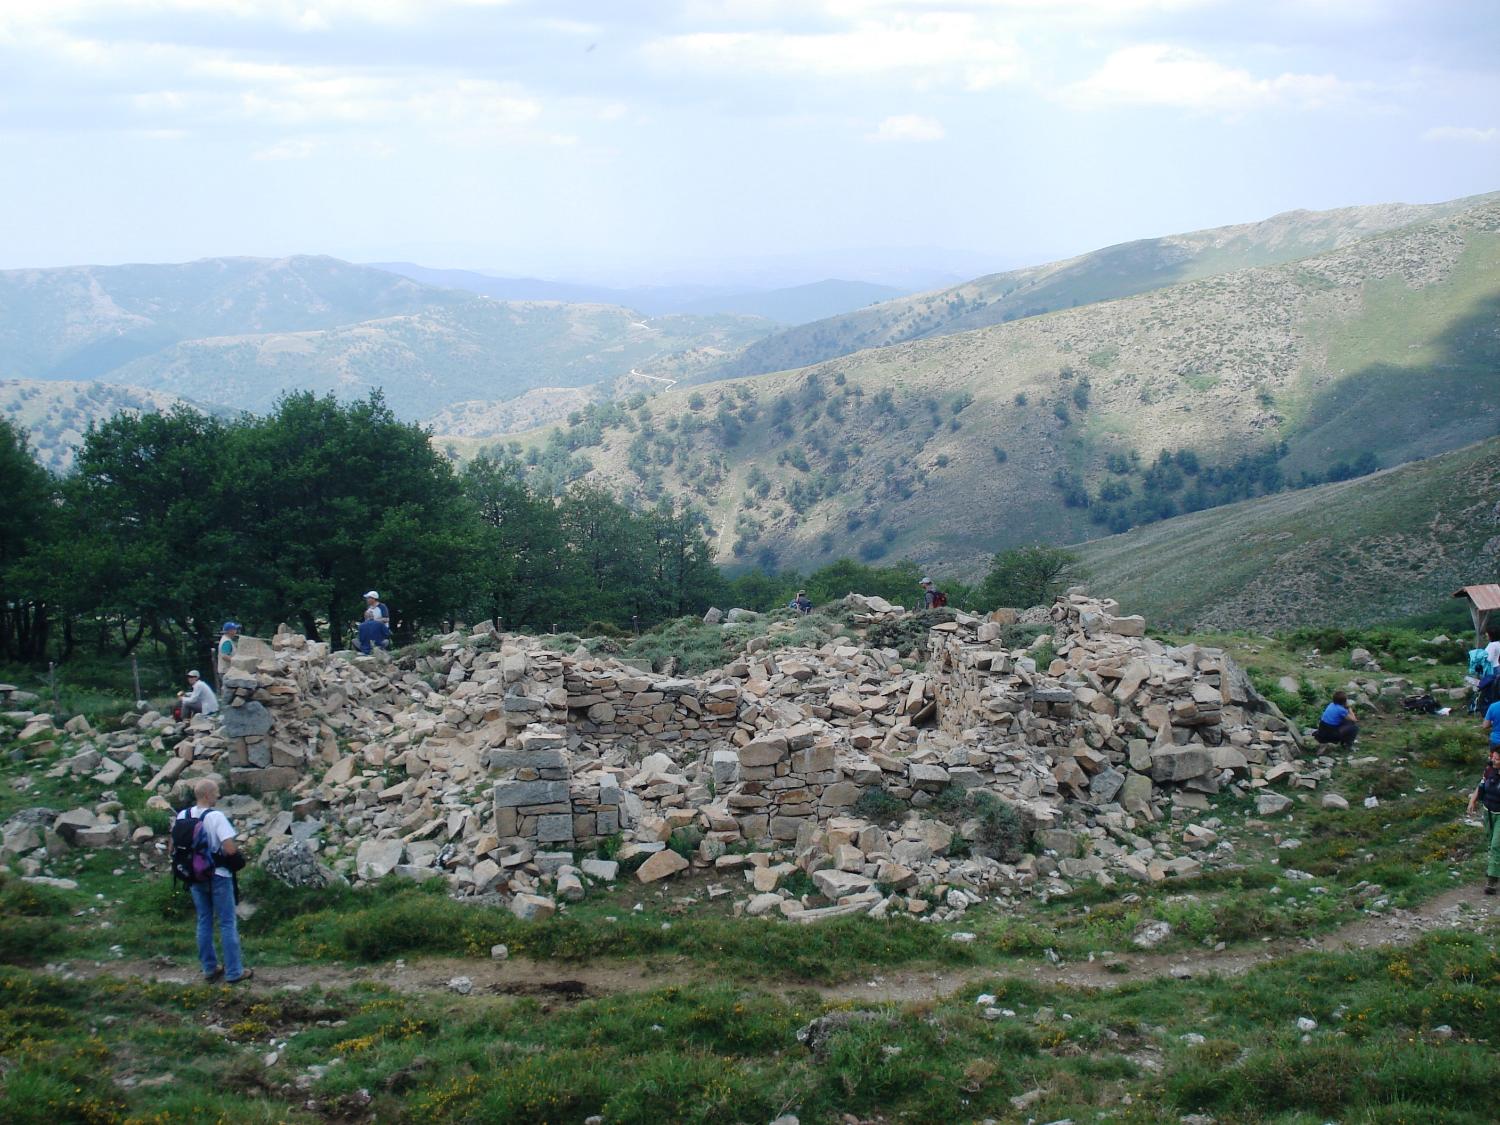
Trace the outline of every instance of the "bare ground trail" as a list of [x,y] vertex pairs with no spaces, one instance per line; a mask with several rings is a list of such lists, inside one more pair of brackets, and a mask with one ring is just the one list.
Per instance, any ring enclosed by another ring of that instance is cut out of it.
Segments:
[[[1305,940],[1274,939],[1257,946],[1223,950],[1195,949],[1162,954],[1124,952],[1091,962],[1012,961],[985,967],[898,969],[831,985],[790,979],[745,977],[744,984],[781,993],[816,993],[823,1001],[903,1002],[938,999],[971,986],[1003,977],[1023,977],[1042,984],[1103,988],[1164,977],[1184,979],[1209,975],[1232,976],[1295,953],[1317,950],[1334,951],[1409,944],[1432,929],[1473,929],[1500,917],[1500,898],[1484,898],[1476,886],[1447,891],[1413,909],[1366,916],[1327,934]],[[361,966],[322,964],[258,967],[251,987],[257,990],[375,983],[409,993],[450,993],[454,978],[467,978],[472,988],[466,995],[525,995],[562,1003],[602,996],[723,980],[711,968],[684,958],[570,963],[513,958],[507,960],[434,958]],[[67,963],[54,968],[75,977],[115,976],[182,984],[198,983],[196,966],[161,959]]]

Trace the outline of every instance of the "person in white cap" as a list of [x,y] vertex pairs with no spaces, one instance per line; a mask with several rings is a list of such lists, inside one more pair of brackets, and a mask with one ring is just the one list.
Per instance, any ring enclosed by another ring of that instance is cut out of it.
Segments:
[[382,621],[389,626],[389,611],[387,606],[380,600],[378,592],[370,589],[364,596],[367,604],[363,619],[373,621]]
[[218,703],[215,694],[206,682],[202,680],[198,671],[194,669],[187,672],[188,691],[178,693],[180,718],[187,719],[196,714],[210,715],[218,711]]

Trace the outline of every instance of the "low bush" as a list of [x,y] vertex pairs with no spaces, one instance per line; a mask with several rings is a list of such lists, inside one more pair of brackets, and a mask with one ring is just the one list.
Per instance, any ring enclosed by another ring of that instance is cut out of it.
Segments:
[[979,822],[979,830],[974,842],[984,854],[1005,863],[1014,863],[1020,859],[1029,840],[1029,834],[1020,815],[1013,806],[988,791],[975,790],[968,796],[968,805]]
[[27,964],[67,947],[67,929],[65,923],[71,913],[65,895],[49,888],[26,883],[0,871],[0,964]]
[[879,822],[886,822],[903,818],[908,808],[907,804],[883,788],[873,787],[865,789],[853,806],[853,811],[863,819]]

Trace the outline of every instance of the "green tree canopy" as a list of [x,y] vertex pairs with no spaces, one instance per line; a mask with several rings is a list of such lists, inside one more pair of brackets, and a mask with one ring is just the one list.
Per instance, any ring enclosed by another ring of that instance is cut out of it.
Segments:
[[988,607],[1004,606],[1021,608],[1048,603],[1070,582],[1079,578],[1078,556],[1065,548],[1040,544],[1035,544],[1002,551],[995,556],[992,566],[979,590],[980,600]]

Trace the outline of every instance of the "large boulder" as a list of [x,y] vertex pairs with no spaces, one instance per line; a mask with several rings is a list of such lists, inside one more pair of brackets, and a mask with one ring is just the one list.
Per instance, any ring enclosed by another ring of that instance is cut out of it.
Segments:
[[380,879],[391,872],[404,859],[405,845],[399,838],[387,840],[365,840],[360,846],[356,854],[356,872],[361,879],[372,881]]
[[289,840],[269,847],[260,855],[259,864],[273,877],[287,886],[320,888],[336,882],[347,882],[341,876],[319,861],[315,853],[305,840]]
[[272,718],[268,709],[262,703],[251,701],[239,706],[229,706],[220,710],[222,733],[228,738],[246,738],[260,736],[270,733]]
[[1181,782],[1210,773],[1214,767],[1213,755],[1208,748],[1200,746],[1184,746],[1155,750],[1151,756],[1151,777],[1158,782]]

